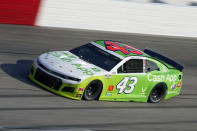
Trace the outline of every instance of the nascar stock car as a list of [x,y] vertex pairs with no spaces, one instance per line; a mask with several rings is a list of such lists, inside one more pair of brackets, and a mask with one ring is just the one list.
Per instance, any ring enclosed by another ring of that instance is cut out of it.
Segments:
[[182,86],[182,72],[184,68],[182,64],[174,60],[149,49],[145,49],[144,52],[130,46],[121,43],[108,40],[97,40],[73,49],[69,51],[56,51],[45,53],[36,58],[33,63],[30,71],[29,78],[42,87],[50,91],[59,95],[73,99],[97,100],[116,101],[124,101],[147,102],[155,103],[159,102],[163,99],[168,99],[179,94]]

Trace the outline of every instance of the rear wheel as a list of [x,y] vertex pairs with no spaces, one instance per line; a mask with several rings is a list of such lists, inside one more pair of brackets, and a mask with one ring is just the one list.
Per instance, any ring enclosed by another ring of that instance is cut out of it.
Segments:
[[166,84],[162,83],[160,83],[156,85],[152,90],[149,96],[148,101],[148,102],[153,103],[157,103],[164,99],[164,98],[166,95],[167,89]]
[[94,100],[98,99],[102,90],[102,82],[99,80],[92,80],[94,81],[90,82],[90,84],[87,84],[89,85],[85,88],[84,92],[83,97],[85,100]]

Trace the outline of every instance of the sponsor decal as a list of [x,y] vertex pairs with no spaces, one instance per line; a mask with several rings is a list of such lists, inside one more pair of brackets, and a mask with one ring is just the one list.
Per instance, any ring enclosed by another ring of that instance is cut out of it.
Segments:
[[169,75],[169,73],[166,77],[166,81],[173,82],[173,81],[177,81],[177,76],[175,75]]
[[112,93],[111,92],[107,92],[106,95],[107,96],[112,96]]
[[145,93],[147,89],[148,88],[142,88],[142,90],[141,94],[145,94]]
[[108,79],[112,76],[109,74],[105,74],[105,78]]
[[64,57],[60,57],[61,60],[65,62],[71,62],[73,61],[69,58]]
[[50,52],[46,53],[49,54],[53,56],[61,59],[62,61],[67,62],[72,62],[72,59],[76,58],[76,57],[67,53],[63,52]]
[[179,91],[175,90],[177,91],[168,91],[168,94],[179,94]]
[[125,45],[117,42],[108,41],[104,41],[105,47],[107,50],[114,51],[119,51],[126,55],[130,54],[133,53],[131,54],[142,55],[143,53],[141,51],[137,50],[134,48],[130,46]]
[[182,83],[180,81],[177,85],[177,87],[181,87],[182,85]]
[[156,75],[148,74],[148,81],[165,81],[165,76],[163,75]]
[[107,92],[108,91],[113,91],[114,87],[113,85],[109,85],[108,88]]
[[[72,62],[72,59],[75,59],[76,57],[65,52],[49,52],[46,54],[49,54],[56,57],[61,59],[62,61],[67,62]],[[93,75],[95,74],[91,71],[98,72],[102,71],[97,68],[91,68],[92,71],[88,70],[87,68],[81,67],[83,65],[79,64],[72,63],[70,64],[75,66],[75,67],[83,72],[83,74],[90,75],[92,76]]]
[[61,53],[70,58],[76,58],[76,57],[72,55],[65,52]]
[[76,97],[81,97],[83,95],[81,94],[76,94]]
[[161,75],[153,75],[149,73],[148,76],[148,81],[154,81],[155,82],[160,81],[164,81],[175,82],[177,80],[177,76],[175,75],[170,75],[168,74],[167,76]]
[[83,91],[83,88],[78,88],[78,91]]
[[176,86],[176,84],[173,84],[171,87],[172,90],[174,90]]
[[92,70],[96,72],[99,72],[102,71],[96,68],[91,68]]
[[84,73],[82,74],[91,75],[91,76],[95,74],[87,69],[88,68],[81,67],[81,64],[71,64],[73,65],[78,69],[82,71]]

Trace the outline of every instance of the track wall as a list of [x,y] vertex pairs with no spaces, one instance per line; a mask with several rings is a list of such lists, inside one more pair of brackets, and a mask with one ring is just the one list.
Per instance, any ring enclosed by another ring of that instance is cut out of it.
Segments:
[[[71,28],[81,29],[98,30],[118,32],[137,33],[146,34],[163,35],[174,36],[197,37],[197,7],[187,6],[180,6],[164,4],[148,3],[140,3],[123,0],[42,0],[40,5],[40,0],[1,0],[0,5],[1,12],[0,13],[0,23],[21,24],[56,27]],[[38,12],[39,7],[39,14]]]

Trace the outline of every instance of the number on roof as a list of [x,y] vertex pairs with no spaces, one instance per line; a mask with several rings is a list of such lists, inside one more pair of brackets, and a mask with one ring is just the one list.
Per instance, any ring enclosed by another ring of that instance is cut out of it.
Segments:
[[137,50],[130,46],[123,46],[121,45],[117,42],[105,41],[105,45],[106,49],[113,51],[120,51],[126,55],[131,54],[131,53],[134,54],[138,55],[142,55],[143,53]]

